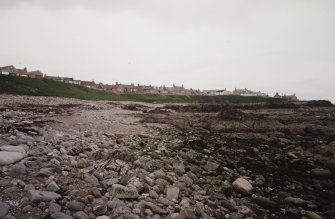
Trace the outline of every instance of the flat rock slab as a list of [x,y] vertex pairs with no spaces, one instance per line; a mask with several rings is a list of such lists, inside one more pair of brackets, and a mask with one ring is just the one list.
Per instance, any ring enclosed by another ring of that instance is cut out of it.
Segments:
[[0,151],[16,152],[19,152],[25,154],[26,152],[25,148],[22,146],[15,146],[9,145],[5,145],[0,147]]
[[50,201],[55,200],[61,197],[62,196],[54,192],[41,191],[37,190],[29,190],[29,197],[32,202],[46,202]]
[[7,165],[15,163],[23,159],[26,155],[27,154],[19,152],[5,151],[0,151],[0,165]]

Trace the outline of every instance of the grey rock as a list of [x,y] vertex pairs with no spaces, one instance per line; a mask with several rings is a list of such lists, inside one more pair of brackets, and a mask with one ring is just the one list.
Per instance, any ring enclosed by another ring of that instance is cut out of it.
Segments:
[[177,201],[179,196],[180,189],[177,187],[170,187],[168,188],[167,189],[166,196],[169,200],[173,201]]
[[25,175],[27,171],[26,169],[27,169],[25,165],[23,165],[25,164],[21,162],[16,164],[12,167],[12,168],[9,173],[9,175],[14,176]]
[[173,163],[174,172],[181,176],[182,175],[185,173],[185,165],[180,161],[178,162]]
[[99,181],[95,176],[87,174],[85,174],[84,177],[84,181],[92,185],[93,186],[98,187],[100,185]]
[[47,186],[47,190],[52,192],[56,192],[60,190],[59,186],[55,183],[57,182],[51,181]]
[[214,162],[208,161],[204,167],[205,170],[210,171],[214,171],[219,168],[220,165],[219,164]]
[[240,192],[244,194],[251,194],[253,188],[251,184],[246,180],[243,178],[239,178],[235,180],[232,184],[233,188]]
[[53,175],[54,171],[52,168],[41,168],[37,174],[38,176],[42,176],[47,177]]
[[59,213],[55,213],[51,215],[51,218],[54,219],[73,219],[73,217],[69,215],[67,215],[61,212],[57,212]]
[[111,218],[120,219],[126,219],[124,218],[131,219],[140,219],[140,217],[135,214],[131,213],[131,209],[128,207],[120,207],[113,209],[112,213]]
[[257,196],[253,195],[252,197],[252,201],[256,203],[265,208],[270,209],[276,208],[278,207],[278,203],[274,201],[269,198],[264,197],[260,196]]
[[304,200],[300,198],[288,197],[287,196],[284,200],[284,202],[289,203],[295,204],[298,205],[302,205],[310,203],[309,201]]
[[158,199],[159,197],[159,196],[155,190],[150,190],[149,195],[150,197],[154,199]]
[[92,190],[91,191],[94,196],[94,197],[99,198],[101,197],[101,193],[99,189],[97,188],[92,188]]
[[159,197],[157,201],[162,204],[168,206],[173,206],[174,204],[175,203],[171,201],[166,198],[160,197],[160,199]]
[[2,139],[0,139],[0,146],[7,145],[8,145],[8,142]]
[[308,217],[306,218],[315,219],[322,219],[322,217],[316,213],[311,211],[303,211],[302,213]]
[[119,207],[126,206],[125,202],[117,198],[113,198],[112,200],[107,202],[107,206],[109,209],[113,209]]
[[158,206],[153,203],[145,201],[141,201],[139,204],[142,210],[143,209],[148,209],[152,210],[152,212],[159,214],[169,214],[169,211],[166,210]]
[[22,210],[25,214],[26,213],[32,210],[33,208],[34,207],[30,205],[26,205],[28,206],[23,207]]
[[188,187],[193,185],[193,181],[188,175],[184,174],[183,176],[179,178],[180,181],[185,183],[186,187],[187,185]]
[[31,184],[26,184],[24,188],[24,191],[35,190],[35,186]]
[[6,219],[15,219],[17,218],[11,215],[7,215],[3,218]]
[[0,165],[7,165],[15,163],[23,159],[26,155],[22,153],[18,152],[4,151],[0,151]]
[[9,145],[5,145],[0,147],[0,151],[16,152],[23,153],[21,154],[26,154],[26,151],[24,147],[22,146],[15,146]]
[[111,218],[105,215],[102,216],[99,216],[95,219],[109,219]]
[[0,218],[4,217],[8,212],[10,208],[10,206],[5,203],[1,202],[0,203]]
[[244,215],[240,213],[234,212],[229,213],[226,217],[228,219],[240,219],[244,218]]
[[29,193],[29,197],[32,202],[46,202],[54,200],[61,198],[61,195],[58,194],[54,192],[41,191],[37,190],[29,190],[28,193]]
[[79,211],[75,213],[74,212],[73,217],[76,219],[89,219],[89,217],[86,213],[82,211]]
[[96,200],[92,205],[93,211],[96,216],[99,216],[105,214],[107,211],[107,203],[105,201],[101,200]]
[[50,215],[53,214],[60,212],[61,212],[61,206],[55,203],[51,203],[49,206],[49,213]]
[[181,210],[179,215],[178,215],[177,219],[198,219],[198,218],[195,213],[193,209],[189,208],[186,208]]
[[70,210],[75,211],[83,211],[85,207],[85,204],[81,202],[74,200],[71,201],[66,204],[66,205]]

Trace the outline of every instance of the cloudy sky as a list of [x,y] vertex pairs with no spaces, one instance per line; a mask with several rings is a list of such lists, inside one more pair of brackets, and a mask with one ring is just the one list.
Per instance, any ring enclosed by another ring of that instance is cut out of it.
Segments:
[[38,69],[49,75],[67,76],[85,80],[94,80],[98,82],[111,83],[115,82],[160,85],[184,84],[187,88],[211,89],[226,88],[230,90],[237,88],[247,88],[268,93],[273,96],[275,92],[290,94],[295,92],[300,99],[329,99],[335,102],[335,0],[206,0],[128,0],[56,0],[0,0],[0,65],[12,64],[18,67],[26,67],[30,70]]

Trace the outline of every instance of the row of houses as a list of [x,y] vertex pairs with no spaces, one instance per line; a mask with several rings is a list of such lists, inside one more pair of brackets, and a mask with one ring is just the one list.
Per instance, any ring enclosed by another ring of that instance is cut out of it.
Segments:
[[49,76],[45,74],[38,70],[30,71],[28,71],[26,67],[22,69],[16,68],[12,65],[8,65],[10,66],[6,66],[0,67],[0,74],[5,75],[27,77],[39,79],[46,79],[53,80],[66,83],[75,84],[84,86],[92,88],[98,88],[98,85],[93,81],[87,81],[75,80],[74,78],[55,76]]
[[9,66],[0,67],[0,74],[6,75],[17,76],[26,77],[42,79],[44,74],[37,70],[33,71],[27,71],[27,68],[19,69],[15,68],[13,65],[9,65]]
[[[84,86],[89,88],[98,89],[120,93],[140,93],[163,94],[186,95],[206,95],[210,96],[223,95],[255,96],[268,97],[268,94],[258,91],[254,91],[246,89],[236,89],[236,88],[232,91],[228,91],[227,89],[207,90],[200,91],[199,89],[187,89],[182,85],[177,87],[174,83],[172,87],[164,86],[166,85],[161,86],[143,85],[138,84],[136,85],[132,83],[130,84],[124,84],[116,82],[117,83],[111,84],[96,83],[93,81],[88,81],[76,80],[72,77],[48,76],[50,75],[44,74],[40,70],[31,71],[27,71],[27,68],[19,69],[15,68],[12,64],[8,66],[0,67],[0,74],[7,75],[26,77],[41,79],[46,79],[53,80],[65,83],[74,84]],[[297,101],[298,99],[295,94],[293,95],[279,95],[277,92],[274,98],[279,98]]]
[[133,84],[124,84],[116,82],[116,83],[111,85],[109,84],[99,84],[98,87],[103,89],[115,92],[124,93],[141,93],[162,94],[170,94],[191,95],[201,95],[201,91],[199,90],[189,89],[185,89],[183,85],[179,86],[174,85],[174,83],[172,87],[164,86],[166,85],[160,86],[144,85],[138,84],[136,85],[132,83]]

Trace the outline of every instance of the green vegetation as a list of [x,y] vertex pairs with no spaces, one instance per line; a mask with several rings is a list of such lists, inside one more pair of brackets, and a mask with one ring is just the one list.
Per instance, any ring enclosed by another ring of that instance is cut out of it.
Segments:
[[87,88],[79,85],[68,84],[51,80],[43,79],[42,80],[38,79],[10,76],[0,75],[0,93],[20,95],[49,96],[64,97],[68,97],[87,100],[99,100],[122,101],[154,102],[159,103],[266,103],[271,103],[278,102],[278,99],[261,97],[247,97],[230,95],[228,96],[198,96],[176,95],[143,94],[117,94],[112,92]]

